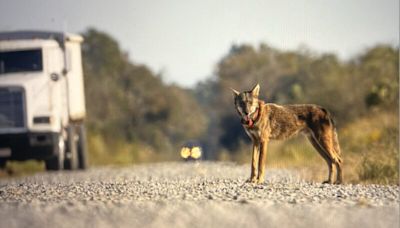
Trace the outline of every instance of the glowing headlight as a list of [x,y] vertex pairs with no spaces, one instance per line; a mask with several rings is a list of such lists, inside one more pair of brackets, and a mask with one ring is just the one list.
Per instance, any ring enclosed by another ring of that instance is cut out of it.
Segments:
[[191,151],[191,157],[195,159],[197,159],[201,157],[201,149],[198,147],[193,147]]
[[181,153],[181,157],[185,159],[189,157],[190,155],[190,149],[186,147],[183,147],[181,150],[180,155]]

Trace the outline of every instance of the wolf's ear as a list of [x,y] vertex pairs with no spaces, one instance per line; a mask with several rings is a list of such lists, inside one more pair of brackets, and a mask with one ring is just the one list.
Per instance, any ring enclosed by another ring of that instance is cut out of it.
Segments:
[[259,95],[260,85],[258,84],[256,85],[255,85],[251,91],[252,95],[256,97],[260,96]]
[[241,93],[236,90],[232,88],[230,88],[232,91],[235,98],[237,96]]

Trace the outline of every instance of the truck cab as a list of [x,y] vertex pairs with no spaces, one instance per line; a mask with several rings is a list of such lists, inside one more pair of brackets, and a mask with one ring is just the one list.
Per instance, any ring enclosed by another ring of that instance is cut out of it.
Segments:
[[17,31],[13,32],[0,32],[0,167],[4,167],[8,160],[24,160],[33,159],[45,161],[47,170],[78,169],[86,169],[87,163],[84,121],[86,116],[81,51],[82,36],[57,32],[35,31]]

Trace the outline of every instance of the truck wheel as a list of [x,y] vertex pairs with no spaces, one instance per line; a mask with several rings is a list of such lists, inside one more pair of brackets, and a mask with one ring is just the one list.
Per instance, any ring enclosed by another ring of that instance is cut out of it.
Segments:
[[86,132],[84,124],[82,123],[83,124],[79,125],[78,136],[79,136],[78,143],[78,168],[81,169],[86,169],[87,167],[87,156],[86,137]]
[[51,158],[47,160],[45,160],[45,164],[46,170],[62,170],[64,166],[65,145],[64,141],[60,133],[58,144],[56,148],[56,155]]
[[6,166],[7,160],[5,159],[0,159],[0,170],[4,170]]
[[76,133],[76,129],[75,125],[70,125],[67,130],[68,134],[68,139],[66,155],[65,159],[64,166],[66,170],[76,170],[78,167],[78,155],[77,146],[78,137],[79,137]]

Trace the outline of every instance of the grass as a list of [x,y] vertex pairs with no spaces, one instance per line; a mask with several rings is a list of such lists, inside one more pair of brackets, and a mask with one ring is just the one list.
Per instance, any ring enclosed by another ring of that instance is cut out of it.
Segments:
[[45,166],[44,162],[42,162],[34,160],[29,160],[27,161],[21,162],[13,161],[9,161],[8,160],[7,165],[5,170],[0,170],[0,178],[8,177],[13,176],[22,176],[35,173],[40,172],[45,170]]
[[399,124],[398,115],[384,113],[360,119],[347,126],[343,129],[341,138],[343,150],[347,153],[350,163],[351,170],[354,172],[354,182],[385,184],[399,184]]

